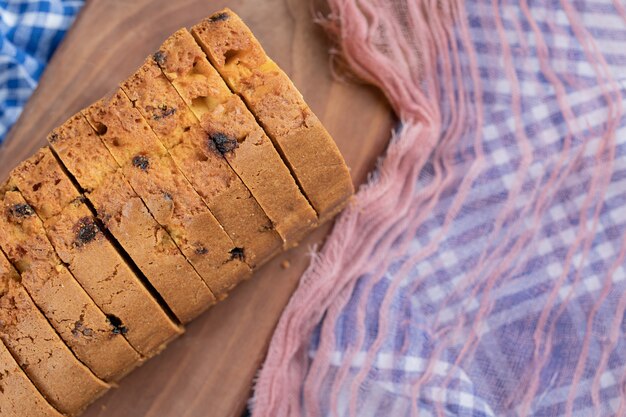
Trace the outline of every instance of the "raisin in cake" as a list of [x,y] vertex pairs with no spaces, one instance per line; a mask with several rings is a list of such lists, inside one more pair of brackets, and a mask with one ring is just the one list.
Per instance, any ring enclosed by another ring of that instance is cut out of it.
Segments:
[[100,378],[106,381],[116,381],[123,377],[140,363],[140,357],[122,336],[115,334],[114,329],[103,313],[78,283],[57,256],[45,233],[43,224],[34,211],[26,202],[20,193],[10,189],[0,194],[0,247],[21,274],[23,285],[37,305],[75,355]]

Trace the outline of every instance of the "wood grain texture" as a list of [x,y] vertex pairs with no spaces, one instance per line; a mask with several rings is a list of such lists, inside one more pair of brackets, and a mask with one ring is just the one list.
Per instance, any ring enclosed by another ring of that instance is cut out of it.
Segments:
[[[44,144],[46,133],[76,112],[110,91],[137,68],[148,54],[154,51],[167,36],[182,26],[190,26],[221,7],[228,6],[241,15],[262,42],[268,53],[292,78],[316,113],[336,140],[351,169],[355,184],[361,184],[386,146],[392,122],[390,111],[382,96],[370,88],[333,81],[329,72],[328,45],[323,31],[312,23],[310,4],[308,0],[226,1],[191,0],[117,0],[97,1],[89,1],[44,74],[37,90],[0,151],[0,180],[22,160]],[[249,396],[253,378],[265,354],[269,339],[282,310],[288,301],[309,261],[308,253],[313,245],[320,244],[331,226],[325,226],[315,232],[297,248],[282,255],[258,271],[252,279],[238,287],[231,296],[190,325],[185,336],[175,342],[163,353],[123,380],[119,388],[106,395],[87,411],[86,416],[231,417],[241,413]],[[291,266],[286,269],[280,267],[282,260],[289,260]]]

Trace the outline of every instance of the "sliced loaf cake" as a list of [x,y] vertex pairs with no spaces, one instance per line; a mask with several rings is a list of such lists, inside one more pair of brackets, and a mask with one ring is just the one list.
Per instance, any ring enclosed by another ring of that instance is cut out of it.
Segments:
[[144,202],[153,216],[169,233],[182,252],[218,299],[223,299],[236,283],[250,275],[251,271],[233,242],[185,177],[180,171],[166,149],[145,122],[143,117],[122,92],[118,90],[111,98],[101,100],[84,110],[84,114],[102,141],[116,160],[128,182]]
[[0,195],[0,247],[20,273],[23,285],[36,304],[74,354],[100,378],[106,381],[117,381],[137,366],[141,361],[139,356],[122,335],[116,334],[115,328],[75,279],[56,254],[46,235],[43,224],[31,206],[27,204],[22,195],[8,187],[2,187],[6,189]]
[[167,149],[179,168],[187,178],[232,239],[247,264],[254,268],[262,264],[282,248],[280,237],[273,228],[269,219],[241,180],[228,164],[221,153],[214,147],[206,146],[210,136],[201,126],[197,118],[187,106],[153,59],[149,58],[140,69],[122,84],[124,91]]
[[47,235],[63,263],[67,265],[74,276],[115,327],[143,357],[149,357],[161,351],[166,344],[181,333],[181,329],[174,324],[106,237],[84,199],[64,172],[49,148],[44,148],[20,165],[12,173],[11,180],[24,196],[27,202],[43,220]]
[[263,130],[238,96],[233,94],[218,73],[208,61],[204,53],[186,29],[181,29],[164,42],[158,52],[154,54],[154,59],[199,120],[209,137],[205,145],[222,154],[247,187],[273,223],[274,227],[283,239],[285,248],[295,245],[316,226],[317,221],[316,214],[300,191],[289,170]]
[[235,13],[227,8],[212,15],[193,27],[191,31],[212,63],[235,93],[241,96],[273,142],[294,174],[305,195],[319,215],[320,222],[326,222],[345,206],[354,191],[349,171],[335,142],[304,100],[302,96],[288,76],[267,55],[261,45],[247,26]]
[[[0,250],[0,338],[17,362],[37,388],[53,406],[65,415],[77,415],[90,403],[109,389],[109,385],[96,377],[91,371],[76,358],[39,310],[20,282],[22,279]],[[8,381],[4,389],[10,391]],[[28,413],[23,415],[28,416],[39,415]]]

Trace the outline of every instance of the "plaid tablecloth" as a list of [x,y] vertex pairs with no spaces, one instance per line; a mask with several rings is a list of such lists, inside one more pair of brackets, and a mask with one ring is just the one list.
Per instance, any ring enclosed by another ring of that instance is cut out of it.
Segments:
[[626,6],[622,0],[495,0],[439,1],[419,0],[328,0],[333,5],[329,28],[341,37],[340,49],[358,75],[381,88],[402,120],[378,173],[356,198],[355,207],[345,213],[284,312],[258,380],[254,417],[333,416],[625,416],[626,412]]
[[39,78],[52,54],[62,39],[83,4],[83,0],[52,0],[46,1],[24,0],[0,0],[0,143],[4,139],[9,129],[19,116],[26,102],[37,85]]

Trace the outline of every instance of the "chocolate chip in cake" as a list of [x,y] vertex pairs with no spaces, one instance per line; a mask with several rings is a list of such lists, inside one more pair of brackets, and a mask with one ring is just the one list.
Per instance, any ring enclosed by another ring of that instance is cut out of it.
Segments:
[[238,143],[236,139],[228,136],[224,133],[218,132],[219,133],[210,134],[209,138],[215,148],[222,154],[232,151],[238,147]]
[[163,118],[168,117],[172,115],[176,112],[176,108],[168,106],[165,104],[158,106],[158,107],[155,111],[152,116],[154,120],[159,120]]
[[78,222],[76,226],[77,231],[76,234],[76,243],[79,247],[84,245],[94,240],[96,237],[99,231],[98,227],[92,219],[88,217],[85,217]]
[[113,328],[112,333],[115,334],[119,334],[124,335],[128,333],[128,329],[125,325],[124,327],[122,320],[118,317],[112,314],[107,314],[106,316],[109,323]]
[[244,249],[239,247],[235,247],[230,251],[231,259],[232,260],[237,259],[241,261],[243,261],[245,257],[244,250]]
[[83,323],[81,320],[75,322],[74,327],[72,330],[72,334],[75,336],[79,336],[80,335],[82,331]]
[[209,17],[209,21],[211,22],[215,22],[227,20],[229,17],[228,13],[224,12],[222,12]]
[[202,246],[200,246],[195,249],[195,253],[198,255],[204,255],[208,253],[208,249]]
[[153,59],[157,64],[161,66],[165,64],[166,59],[166,55],[165,53],[161,51],[157,51],[157,52],[153,54]]
[[74,327],[72,330],[72,334],[76,337],[78,337],[81,335],[88,337],[89,337],[93,335],[93,331],[92,329],[85,326],[83,321],[83,317],[81,314],[81,318],[77,321],[75,322]]
[[10,207],[10,214],[14,217],[21,218],[33,216],[35,212],[31,206],[27,204],[17,204]]
[[142,155],[138,155],[133,158],[132,162],[134,166],[144,171],[146,171],[149,167],[149,160],[146,156]]

